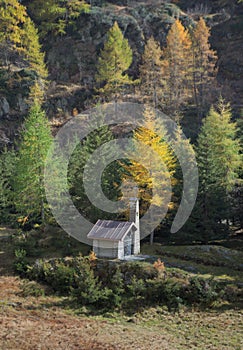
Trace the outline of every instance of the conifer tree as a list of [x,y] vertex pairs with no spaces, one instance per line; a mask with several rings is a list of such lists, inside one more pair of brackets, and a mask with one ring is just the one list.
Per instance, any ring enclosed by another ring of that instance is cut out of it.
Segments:
[[28,16],[25,7],[16,0],[0,0],[0,45],[1,49],[0,58],[0,62],[5,68],[7,65],[11,74],[11,65],[14,64],[17,68],[21,62],[21,69],[24,64],[35,72],[39,85],[44,85],[40,80],[47,76],[47,70],[44,61],[44,53],[41,52],[41,46],[40,46],[38,33],[32,21]]
[[0,156],[0,222],[6,222],[7,219],[9,219],[9,214],[10,210],[14,208],[13,199],[13,181],[15,173],[15,169],[16,155],[14,150],[8,150],[5,148]]
[[129,45],[128,40],[124,38],[121,30],[116,21],[113,26],[109,31],[107,35],[107,38],[104,44],[104,48],[102,49],[98,60],[97,69],[96,80],[100,85],[99,92],[105,96],[114,96],[117,101],[117,99],[122,88],[126,85],[134,83],[130,77],[125,73],[131,65],[132,61],[132,51]]
[[151,103],[156,109],[162,102],[162,89],[164,80],[163,75],[163,62],[161,59],[162,55],[162,51],[158,42],[152,37],[148,39],[146,44],[142,58],[142,62],[139,68],[140,74],[140,82],[139,89],[141,94],[142,92],[143,101]]
[[202,238],[205,243],[211,238],[215,238],[215,233],[220,231],[220,226],[222,222],[228,219],[230,206],[229,199],[229,193],[232,189],[237,177],[237,172],[240,166],[239,143],[236,137],[236,127],[235,123],[231,122],[231,112],[229,104],[226,104],[221,98],[216,109],[212,107],[208,115],[203,122],[203,125],[198,140],[197,153],[200,182],[198,201],[198,214],[201,219],[197,224],[201,223],[202,231]]
[[13,44],[14,47],[21,47],[22,25],[25,21],[26,17],[26,10],[24,6],[20,4],[18,0],[1,0],[0,3],[0,42],[5,42],[9,44]]
[[[80,210],[92,220],[95,221],[104,216],[104,212],[91,203],[86,193],[84,182],[84,178],[91,184],[96,184],[96,175],[88,167],[86,175],[84,172],[84,168],[92,154],[102,146],[106,147],[106,153],[108,154],[112,153],[108,142],[114,139],[112,132],[108,126],[98,127],[104,116],[98,107],[96,117],[86,121],[87,124],[91,124],[93,128],[96,125],[96,129],[90,133],[80,144],[79,142],[73,153],[69,163],[68,179],[69,179],[70,192],[76,207]],[[118,165],[114,162],[106,167],[101,180],[101,186],[105,196],[111,200],[117,198],[117,193],[114,185],[117,181]],[[99,160],[99,165],[106,165],[105,153],[101,152],[98,156],[92,160],[96,161]],[[99,191],[97,191],[97,199],[99,196]]]
[[[141,201],[140,209],[142,215],[145,213],[149,205],[153,205],[158,207],[162,206],[170,190],[167,187],[166,178],[170,178],[172,184],[175,184],[174,171],[175,173],[175,159],[166,138],[166,133],[162,125],[159,130],[157,130],[154,111],[150,108],[146,106],[144,114],[144,121],[142,126],[135,130],[133,136],[136,141],[140,142],[147,148],[141,147],[136,142],[135,149],[135,153],[140,155],[143,160],[143,164],[141,164],[137,161],[130,160],[128,164],[123,163],[123,167],[134,182],[136,182],[139,187],[139,194]],[[161,164],[155,164],[155,160],[151,159],[151,154],[148,152],[150,149],[154,151],[160,160]],[[163,189],[158,193],[153,194],[153,188],[157,183]],[[154,232],[151,232],[150,242],[153,243]],[[148,166],[145,168],[144,163]],[[170,203],[170,207],[172,207],[172,203]],[[151,218],[152,221],[155,218]],[[166,166],[161,166],[163,164]]]
[[191,49],[192,43],[188,31],[184,27],[181,22],[177,19],[173,24],[167,36],[167,45],[163,52],[163,64],[166,68],[164,71],[166,83],[164,87],[164,90],[166,105],[165,111],[174,117],[179,114],[179,109],[191,96],[191,86],[192,54]]
[[27,7],[28,11],[35,22],[39,24],[41,39],[50,32],[57,34],[65,35],[68,25],[73,23],[73,20],[79,16],[83,12],[89,11],[90,6],[83,0],[47,0],[49,1],[41,0],[35,0],[31,1],[27,1]]
[[31,68],[32,69],[36,72],[38,76],[42,78],[46,78],[47,76],[47,70],[44,61],[44,54],[41,50],[41,46],[39,42],[38,32],[34,25],[33,21],[28,17],[27,17],[23,26],[23,32],[21,40],[22,45],[25,50],[25,55],[28,61]]
[[192,33],[193,70],[193,90],[194,102],[197,108],[199,122],[207,108],[212,100],[212,94],[216,87],[216,83],[217,67],[216,69],[217,56],[215,52],[211,49],[209,41],[210,31],[205,22],[201,17]]
[[40,220],[44,224],[45,216],[45,194],[43,180],[45,160],[47,153],[52,141],[50,127],[44,113],[36,102],[31,108],[29,115],[26,120],[23,127],[16,166],[15,193],[15,203],[18,212],[31,220]]

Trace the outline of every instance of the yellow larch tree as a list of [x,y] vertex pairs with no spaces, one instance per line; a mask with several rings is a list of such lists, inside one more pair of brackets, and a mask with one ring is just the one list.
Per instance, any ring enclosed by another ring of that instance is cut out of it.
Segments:
[[212,102],[212,92],[215,91],[216,84],[217,66],[216,68],[217,57],[216,52],[212,50],[209,42],[210,30],[207,26],[203,18],[201,17],[192,33],[193,63],[193,90],[194,102],[196,106],[200,124],[202,117],[205,113]]
[[167,67],[165,71],[165,76],[166,84],[164,88],[164,93],[166,97],[166,104],[164,110],[175,118],[179,113],[180,107],[192,96],[191,89],[192,81],[191,77],[192,65],[192,42],[188,30],[184,28],[181,22],[177,19],[173,24],[167,36],[167,43],[166,47],[163,51],[163,56],[164,66]]
[[[132,181],[136,183],[139,189],[140,205],[140,213],[143,215],[147,210],[150,205],[160,207],[164,205],[168,197],[171,193],[171,188],[168,184],[168,179],[172,187],[176,182],[174,177],[176,161],[169,144],[166,139],[166,134],[164,126],[157,127],[155,113],[152,108],[146,106],[144,113],[144,121],[142,126],[137,128],[134,132],[134,153],[139,155],[140,159],[143,159],[142,163],[135,160],[130,160],[129,163],[123,164],[124,169]],[[158,186],[159,188],[159,192],[156,190],[153,194],[153,189]],[[153,232],[151,232],[151,244],[153,241]],[[155,153],[157,157],[153,157],[150,151]],[[174,204],[169,203],[170,209]],[[155,218],[151,218],[152,221]]]
[[150,37],[147,42],[145,46],[144,52],[142,56],[142,62],[139,68],[140,76],[139,92],[142,94],[142,98],[143,102],[152,104],[156,109],[162,102],[162,89],[164,81],[163,72],[163,61],[161,60],[162,52],[160,45],[154,38],[155,37]]

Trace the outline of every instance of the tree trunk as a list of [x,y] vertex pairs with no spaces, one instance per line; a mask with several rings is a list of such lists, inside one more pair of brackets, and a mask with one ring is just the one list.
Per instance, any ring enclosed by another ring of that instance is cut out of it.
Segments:
[[154,231],[152,231],[150,235],[150,245],[153,245],[154,239]]

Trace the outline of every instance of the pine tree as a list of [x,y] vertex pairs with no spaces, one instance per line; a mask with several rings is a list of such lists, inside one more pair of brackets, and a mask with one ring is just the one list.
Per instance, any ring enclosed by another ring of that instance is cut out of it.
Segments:
[[162,103],[162,91],[164,79],[163,76],[163,62],[161,59],[162,55],[162,51],[158,42],[152,37],[147,41],[142,58],[142,62],[139,68],[140,74],[140,81],[139,90],[141,94],[142,92],[143,101],[147,103],[147,102],[151,103],[155,108]]
[[128,40],[124,38],[121,30],[116,21],[113,26],[109,31],[107,35],[107,39],[104,44],[104,48],[102,49],[98,60],[97,69],[96,80],[100,85],[99,92],[105,96],[115,96],[116,101],[120,92],[125,85],[132,84],[134,83],[130,77],[125,73],[131,65],[132,61],[132,51],[129,45]]
[[43,180],[45,160],[47,153],[52,141],[51,133],[48,121],[46,118],[44,113],[38,104],[34,104],[31,109],[29,115],[25,121],[21,137],[21,141],[19,146],[18,159],[16,165],[15,196],[15,203],[18,212],[31,220],[40,220],[44,224],[45,216],[45,193]]
[[[160,207],[162,206],[171,190],[168,186],[166,179],[170,179],[173,185],[175,182],[174,174],[175,170],[175,159],[168,143],[166,140],[166,133],[162,125],[158,131],[157,129],[154,111],[150,108],[146,106],[144,114],[144,121],[142,126],[135,130],[133,136],[135,141],[141,142],[141,146],[137,142],[134,147],[134,153],[140,155],[141,159],[143,159],[143,164],[137,161],[131,160],[127,163],[123,163],[124,168],[131,179],[136,182],[139,188],[139,196],[141,199],[140,211],[142,216],[146,212],[149,205]],[[161,190],[159,193],[153,193],[153,189],[156,184],[160,186]],[[151,156],[149,150],[154,151],[157,156],[156,161]],[[151,244],[153,241],[154,232],[151,232]],[[151,218],[152,221],[157,218]],[[155,163],[158,159],[159,163]],[[170,207],[173,205],[170,202]]]
[[216,87],[216,83],[217,67],[216,69],[217,56],[215,52],[211,49],[209,41],[210,31],[205,22],[201,17],[192,33],[193,70],[193,88],[194,102],[197,108],[198,117],[199,119],[199,124],[203,115],[212,100],[212,93]]
[[172,26],[167,36],[167,45],[163,52],[163,60],[165,79],[166,83],[164,87],[165,101],[165,111],[175,118],[179,113],[179,109],[191,96],[191,84],[192,56],[191,46],[192,46],[191,40],[188,32],[179,20],[176,20]]
[[240,164],[239,143],[236,137],[236,124],[231,122],[231,111],[229,106],[221,98],[216,109],[212,107],[208,115],[205,119],[198,139],[197,154],[200,179],[200,184],[198,200],[198,214],[201,218],[202,238],[204,242],[208,242],[208,240],[215,237],[216,232],[220,233],[220,227],[224,221],[228,219],[230,206],[229,199],[229,193],[232,189],[235,182]]

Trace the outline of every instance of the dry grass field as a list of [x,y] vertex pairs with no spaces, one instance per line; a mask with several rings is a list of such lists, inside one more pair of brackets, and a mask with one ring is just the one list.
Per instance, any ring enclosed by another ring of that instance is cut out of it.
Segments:
[[190,349],[199,350],[241,350],[243,346],[242,338],[243,324],[243,313],[238,305],[225,304],[213,309],[204,311],[182,308],[179,313],[169,313],[166,308],[151,308],[130,316],[112,313],[89,316],[85,313],[85,309],[79,310],[72,308],[67,297],[60,297],[48,292],[45,287],[33,282],[36,287],[46,291],[45,295],[36,296],[26,293],[26,285],[31,282],[24,281],[14,275],[12,269],[13,255],[7,242],[0,239],[0,350],[7,350],[114,350],[131,350],[186,350]]
[[202,312],[196,311],[184,311],[179,314],[170,314],[165,311],[156,316],[156,310],[150,310],[129,319],[122,317],[115,318],[78,316],[69,310],[62,308],[63,299],[56,297],[21,297],[21,282],[19,278],[14,277],[0,276],[0,350],[62,350],[66,349],[99,350],[127,349],[156,350],[197,349],[238,350],[242,349],[241,334],[243,330],[242,317],[242,312],[232,309],[221,311]]

